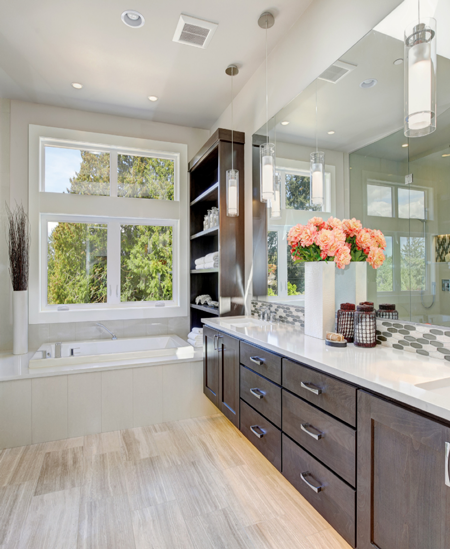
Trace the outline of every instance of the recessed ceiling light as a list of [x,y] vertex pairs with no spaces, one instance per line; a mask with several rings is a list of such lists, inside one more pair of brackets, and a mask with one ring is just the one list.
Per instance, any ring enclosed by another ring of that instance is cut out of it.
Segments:
[[158,97],[156,96],[149,96],[148,99],[152,102],[154,102],[158,100]]
[[134,10],[127,10],[122,13],[121,18],[124,24],[132,28],[139,28],[143,26],[145,22],[144,16],[138,12]]
[[360,87],[364,89],[366,89],[374,87],[378,82],[376,79],[372,78],[368,79],[367,79],[360,83]]
[[289,121],[283,121],[282,120],[281,125],[285,126],[289,124]]
[[331,130],[327,132],[329,134],[327,135],[331,135],[335,134],[335,131],[334,130]]
[[450,153],[446,154],[443,154],[442,157],[450,157]]
[[409,146],[406,142],[405,144],[402,144],[403,149],[404,148],[407,148]]
[[403,60],[404,62],[403,58],[397,58],[399,59],[394,60],[393,64],[395,65],[399,65],[403,64]]
[[72,84],[73,88],[78,89],[82,89],[83,87],[84,86],[80,83],[74,82]]

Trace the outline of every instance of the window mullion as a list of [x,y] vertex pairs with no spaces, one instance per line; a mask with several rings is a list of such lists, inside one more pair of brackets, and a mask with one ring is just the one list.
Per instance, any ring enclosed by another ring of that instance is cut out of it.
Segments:
[[120,303],[120,223],[112,221],[108,223],[108,273],[107,277],[108,283],[108,304],[116,304]]
[[117,151],[111,150],[110,155],[110,197],[117,197],[118,195],[118,155]]

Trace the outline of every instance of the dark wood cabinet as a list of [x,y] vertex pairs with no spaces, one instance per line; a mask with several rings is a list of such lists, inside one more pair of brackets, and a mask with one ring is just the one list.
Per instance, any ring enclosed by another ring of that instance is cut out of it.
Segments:
[[239,428],[239,340],[210,328],[204,327],[203,335],[204,339],[203,378],[204,393],[235,426]]
[[450,443],[450,428],[415,412],[373,396],[360,390],[358,396],[358,455],[357,478],[358,485],[357,502],[357,549],[448,549],[450,545],[450,490],[448,454]]

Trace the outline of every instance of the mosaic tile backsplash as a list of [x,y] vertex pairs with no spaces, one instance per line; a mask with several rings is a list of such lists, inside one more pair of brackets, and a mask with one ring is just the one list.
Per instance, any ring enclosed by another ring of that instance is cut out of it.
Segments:
[[[404,321],[377,319],[377,343],[381,345],[443,360],[450,361],[450,330],[437,326],[409,323]],[[298,327],[300,331],[304,331],[304,307],[252,300],[251,315],[258,317],[261,311],[267,309],[270,313],[274,313],[276,322],[284,323]]]
[[251,315],[258,317],[262,311],[267,310],[274,315],[276,322],[285,323],[299,327],[303,332],[304,326],[304,307],[298,306],[294,306],[270,302],[265,302],[252,300],[251,305]]

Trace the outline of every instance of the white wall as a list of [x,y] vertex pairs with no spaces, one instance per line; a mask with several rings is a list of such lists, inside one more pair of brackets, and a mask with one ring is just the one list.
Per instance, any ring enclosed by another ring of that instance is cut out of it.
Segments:
[[[402,0],[315,0],[279,43],[271,50],[268,63],[269,77],[269,117],[273,116],[311,83],[330,65],[341,56],[374,27],[389,13],[400,4]],[[234,126],[236,130],[246,132],[245,157],[245,238],[246,280],[249,281],[247,305],[250,312],[251,279],[249,282],[252,266],[252,161],[251,144],[252,136],[265,122],[265,75],[263,63],[236,97],[234,103]],[[216,122],[211,130],[230,126],[230,106]],[[261,50],[264,46],[263,33],[261,39]],[[344,158],[344,166],[348,166],[348,159]]]
[[[85,131],[187,144],[188,148],[188,158],[192,157],[209,137],[209,131],[142,120],[16,101],[0,100],[0,202],[1,220],[5,222],[4,203],[22,203],[28,210],[28,126],[32,124]],[[146,321],[116,321],[106,323],[117,331],[118,336],[135,336],[168,333],[176,333],[181,336],[186,336],[188,329],[188,317],[163,319],[150,319]],[[65,326],[55,325],[30,326],[30,351],[41,343],[47,341],[101,337],[105,337],[93,323],[69,323]],[[8,276],[4,230],[0,240],[0,352],[12,349],[12,329],[11,288]],[[189,244],[186,236],[185,245]]]

